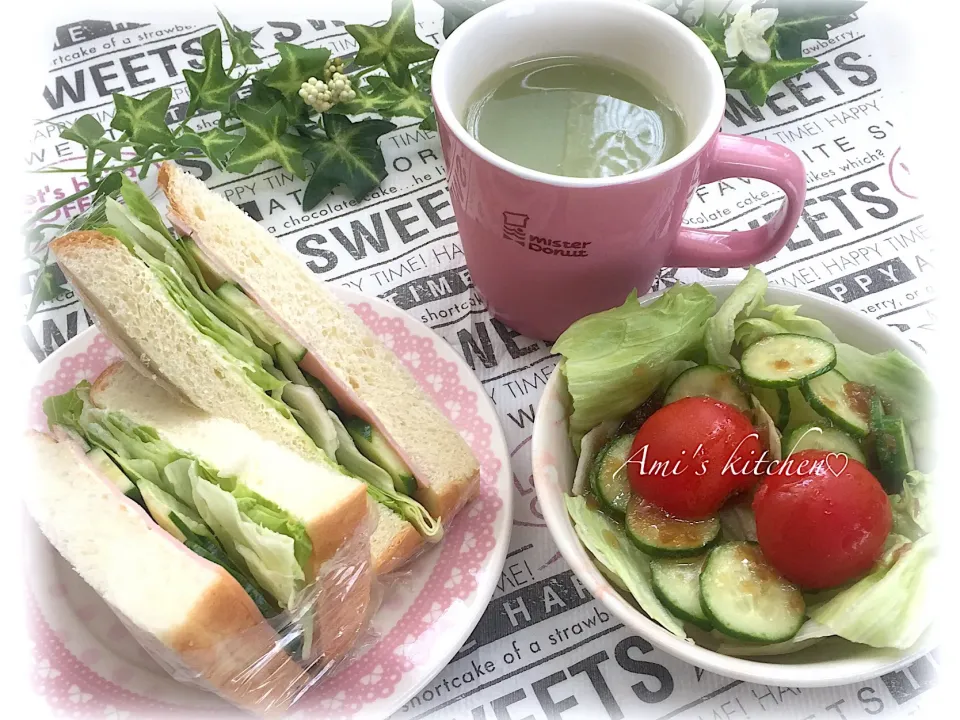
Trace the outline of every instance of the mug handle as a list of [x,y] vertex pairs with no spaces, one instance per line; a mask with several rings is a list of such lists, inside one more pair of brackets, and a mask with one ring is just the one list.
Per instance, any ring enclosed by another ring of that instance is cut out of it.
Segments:
[[675,242],[664,261],[664,267],[742,267],[770,259],[784,246],[796,227],[804,206],[806,187],[804,167],[799,157],[783,146],[763,140],[748,137],[718,133],[712,158],[700,179],[700,185],[728,178],[739,177],[755,178],[775,184],[785,193],[786,198],[777,214],[766,223],[754,229],[743,231],[707,231],[681,226]]

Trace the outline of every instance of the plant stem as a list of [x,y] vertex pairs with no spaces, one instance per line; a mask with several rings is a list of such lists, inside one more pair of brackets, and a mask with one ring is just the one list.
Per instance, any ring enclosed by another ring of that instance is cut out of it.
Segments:
[[22,232],[27,232],[32,224],[43,217],[87,195],[94,193],[97,189],[96,185],[92,184],[87,187],[57,202],[38,211],[25,222],[21,227]]
[[[81,168],[48,168],[48,169],[32,171],[35,174],[54,174],[58,173],[81,174],[85,174],[85,169]],[[103,169],[111,171],[122,171],[140,165],[143,161],[143,157],[118,165],[107,167]],[[162,162],[168,160],[186,159],[204,156],[202,154],[186,155],[178,153],[153,159],[152,163]]]

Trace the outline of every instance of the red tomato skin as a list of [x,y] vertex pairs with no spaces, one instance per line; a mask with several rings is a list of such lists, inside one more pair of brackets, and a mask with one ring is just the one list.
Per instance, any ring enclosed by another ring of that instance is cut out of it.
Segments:
[[[867,573],[882,553],[885,540],[892,528],[892,513],[888,498],[878,480],[859,462],[849,459],[845,468],[835,454],[819,450],[806,450],[789,457],[796,462],[790,469],[785,464],[767,476],[756,492],[753,503],[759,544],[764,555],[785,578],[805,589],[814,590],[836,587]],[[800,461],[807,461],[807,468],[800,467]]]
[[[757,463],[762,457],[763,449],[752,424],[742,412],[727,404],[705,397],[688,397],[667,405],[658,410],[642,424],[632,444],[628,475],[633,492],[678,518],[687,519],[701,519],[714,515],[730,495],[753,487],[762,478],[763,466],[757,471]],[[654,471],[654,461],[667,464],[670,470],[666,473]],[[647,450],[645,459],[641,452],[645,446]]]

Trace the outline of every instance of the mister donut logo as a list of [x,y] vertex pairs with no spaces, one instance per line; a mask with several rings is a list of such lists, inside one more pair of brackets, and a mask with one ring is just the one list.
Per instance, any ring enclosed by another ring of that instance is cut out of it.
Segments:
[[504,239],[514,242],[523,247],[527,247],[527,232],[526,228],[529,220],[529,216],[525,214],[510,212],[502,212],[503,218],[503,225],[502,234]]

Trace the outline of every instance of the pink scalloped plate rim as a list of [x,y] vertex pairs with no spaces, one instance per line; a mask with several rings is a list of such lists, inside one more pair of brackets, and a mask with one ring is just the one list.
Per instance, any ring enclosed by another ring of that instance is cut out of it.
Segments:
[[[387,717],[400,708],[445,667],[475,627],[494,592],[508,547],[512,509],[509,452],[492,405],[476,376],[439,336],[386,302],[342,288],[334,290],[400,359],[469,443],[481,466],[480,493],[453,522],[441,544],[418,557],[401,579],[389,587],[374,622],[378,634],[359,655],[309,690],[292,709],[296,716],[326,718]],[[28,584],[28,618],[31,630],[34,686],[53,709],[78,717],[118,718],[188,712],[193,716],[215,716],[230,710],[229,706],[197,688],[175,682],[138,647],[112,614],[45,541],[38,540]],[[67,391],[82,379],[92,380],[121,355],[95,327],[66,343],[42,363],[31,397],[27,420],[33,427],[45,427],[41,404],[44,398]]]

